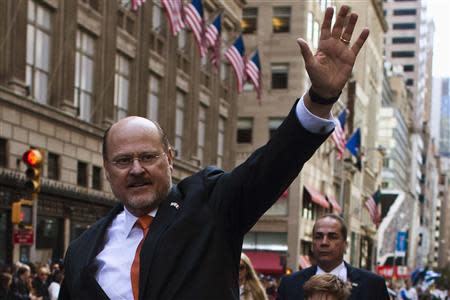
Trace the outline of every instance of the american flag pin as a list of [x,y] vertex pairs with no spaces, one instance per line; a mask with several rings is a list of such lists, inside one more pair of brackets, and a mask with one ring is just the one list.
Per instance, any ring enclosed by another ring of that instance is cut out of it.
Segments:
[[179,204],[175,202],[171,202],[170,205],[171,206],[176,207],[174,208],[179,209]]
[[353,283],[351,284],[353,287],[357,287],[359,285],[357,283]]

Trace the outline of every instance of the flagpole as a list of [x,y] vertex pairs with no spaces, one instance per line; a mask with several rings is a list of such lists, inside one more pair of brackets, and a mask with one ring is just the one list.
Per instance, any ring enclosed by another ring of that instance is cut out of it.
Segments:
[[341,217],[343,217],[345,216],[344,197],[344,185],[345,181],[344,177],[345,173],[345,161],[343,157],[341,160],[341,162],[340,187],[339,203],[341,207],[342,211],[341,213]]

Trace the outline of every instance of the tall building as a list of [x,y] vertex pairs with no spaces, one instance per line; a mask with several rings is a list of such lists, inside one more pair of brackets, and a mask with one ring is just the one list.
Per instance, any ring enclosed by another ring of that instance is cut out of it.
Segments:
[[442,78],[440,84],[439,88],[440,92],[440,129],[439,150],[440,156],[450,157],[450,78]]
[[[367,197],[375,191],[381,177],[381,157],[375,142],[377,113],[381,104],[382,67],[382,36],[387,29],[380,3],[375,1],[360,1],[350,3],[352,11],[360,14],[355,34],[365,26],[371,28],[371,33],[356,62],[353,77],[342,93],[340,103],[336,107],[335,115],[348,106],[350,113],[347,123],[350,135],[356,127],[361,129],[365,157],[364,166],[361,172],[349,162],[337,161],[335,147],[331,139],[325,142],[305,166],[302,172],[278,201],[258,222],[244,240],[244,251],[269,263],[274,267],[266,272],[281,272],[284,266],[294,270],[308,266],[308,257],[312,243],[312,226],[319,216],[331,211],[341,212],[346,219],[349,227],[349,248],[346,259],[354,265],[372,269],[375,262],[376,244],[375,229],[363,204]],[[321,22],[327,6],[339,7],[347,1],[273,1],[249,0],[243,10],[243,29],[245,42],[248,52],[259,49],[262,67],[263,81],[262,104],[258,103],[251,85],[246,85],[238,101],[237,147],[236,164],[245,159],[255,148],[264,144],[292,107],[296,99],[306,92],[310,85],[296,41],[297,37],[303,37],[315,52],[317,48]]]
[[[0,137],[0,263],[10,263],[17,260],[44,261],[62,258],[69,243],[118,202],[111,193],[102,168],[102,136],[105,129],[115,121],[129,115],[137,115],[158,121],[165,130],[176,150],[173,178],[176,182],[198,170],[202,165],[213,164],[229,169],[234,165],[234,155],[230,148],[234,134],[237,109],[235,83],[228,64],[223,60],[218,73],[212,71],[209,57],[201,60],[190,30],[184,29],[176,38],[172,36],[159,0],[147,1],[136,11],[130,10],[129,1],[110,0],[26,1],[5,0],[0,3]],[[32,246],[10,242],[18,227],[10,223],[12,202],[28,196],[23,189],[25,168],[20,157],[30,147],[40,148],[44,154],[42,189],[34,206],[37,217],[33,227],[35,242]],[[204,2],[207,21],[219,12],[223,12],[223,47],[228,44],[240,27],[242,0],[212,0]]]
[[429,61],[426,57],[427,49],[431,48],[429,42],[429,32],[431,29],[427,20],[426,11],[426,0],[397,1],[393,0],[387,0],[383,2],[384,13],[389,27],[385,37],[385,58],[394,65],[402,65],[405,75],[406,84],[411,91],[415,104],[414,120],[417,126],[420,128],[425,117],[424,114],[425,100],[428,87],[427,84],[427,78],[431,76],[430,70],[427,70],[427,65]]

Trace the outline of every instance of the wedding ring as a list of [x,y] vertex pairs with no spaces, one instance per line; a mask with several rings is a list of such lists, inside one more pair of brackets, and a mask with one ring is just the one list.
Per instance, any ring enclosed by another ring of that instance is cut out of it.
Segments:
[[349,45],[350,44],[350,40],[345,39],[342,37],[340,37],[340,39],[344,44]]

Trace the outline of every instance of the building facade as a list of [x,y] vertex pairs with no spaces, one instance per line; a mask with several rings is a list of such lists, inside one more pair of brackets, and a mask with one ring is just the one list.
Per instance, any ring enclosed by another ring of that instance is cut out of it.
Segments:
[[[223,61],[217,73],[212,72],[209,57],[201,60],[190,30],[185,29],[174,38],[159,1],[148,1],[136,11],[130,10],[129,1],[103,0],[35,0],[21,1],[7,0],[0,3],[1,36],[0,61],[0,195],[0,248],[0,262],[9,263],[19,260],[38,262],[62,258],[69,243],[118,202],[111,193],[102,168],[101,142],[104,130],[115,121],[129,115],[137,115],[158,121],[165,130],[176,152],[173,177],[176,182],[198,170],[202,165],[213,164],[229,170],[234,164],[234,154],[229,147],[234,137],[237,108],[235,83],[228,64]],[[21,162],[21,155],[31,147],[41,149],[44,154],[42,187],[34,206],[36,213],[34,230],[36,242],[30,246],[10,243],[15,226],[11,224],[11,206],[14,201],[26,197],[23,188],[25,166]],[[243,1],[212,1],[204,1],[206,19],[212,18],[217,12],[223,12],[223,42],[224,48],[239,30]]]
[[[338,212],[344,216],[349,226],[349,249],[345,258],[356,266],[372,269],[375,261],[376,238],[375,229],[364,206],[365,198],[374,192],[380,179],[381,169],[381,157],[373,138],[378,134],[371,129],[376,129],[376,114],[381,106],[382,62],[382,39],[386,26],[379,1],[363,1],[350,4],[352,10],[360,15],[355,32],[360,32],[365,25],[371,29],[371,35],[359,55],[351,82],[346,86],[336,107],[335,116],[344,108],[349,108],[349,136],[357,128],[362,128],[363,146],[366,157],[363,170],[359,172],[352,164],[337,160],[335,148],[331,138],[324,143],[304,167],[300,175],[272,208],[266,213],[245,238],[243,250],[250,254],[270,260],[278,271],[284,267],[294,270],[308,266],[310,250],[312,243],[312,226],[317,218],[327,212]],[[248,54],[258,47],[261,59],[263,83],[262,104],[258,103],[250,85],[246,85],[238,101],[237,146],[236,163],[242,162],[256,147],[263,145],[288,113],[297,98],[303,95],[310,85],[296,41],[297,37],[303,37],[311,47],[313,52],[317,49],[321,22],[327,6],[340,7],[345,1],[278,1],[274,2],[249,0],[243,10],[243,32]]]

